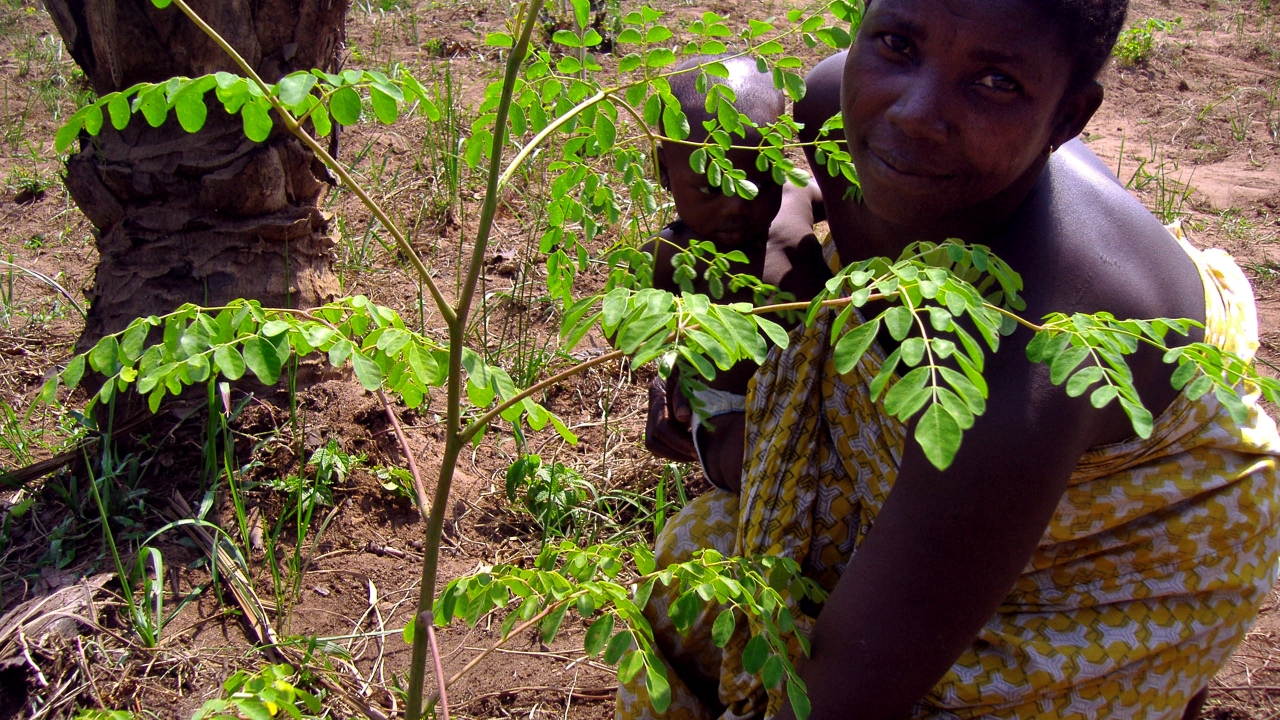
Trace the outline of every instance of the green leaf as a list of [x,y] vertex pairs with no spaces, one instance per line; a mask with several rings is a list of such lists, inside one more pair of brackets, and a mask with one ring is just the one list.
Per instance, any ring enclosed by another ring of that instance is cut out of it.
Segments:
[[623,630],[613,636],[608,642],[603,659],[606,664],[617,664],[623,655],[632,644],[632,634],[630,630]]
[[743,652],[742,659],[743,669],[748,673],[754,675],[760,672],[769,655],[769,649],[768,644],[763,634],[756,634],[749,640]]
[[570,31],[561,29],[556,31],[553,35],[552,42],[563,45],[567,47],[576,48],[581,47],[581,42],[577,35]]
[[559,607],[542,620],[540,625],[542,641],[545,644],[550,644],[554,639],[560,628],[569,606],[568,603],[562,603]]
[[389,125],[394,123],[397,119],[399,114],[397,103],[395,99],[378,87],[375,86],[370,88],[370,97],[375,116],[382,122]]
[[281,79],[277,85],[278,98],[286,107],[294,107],[300,105],[310,93],[317,81],[316,77],[307,71],[298,71]]
[[946,470],[952,462],[959,447],[962,433],[959,425],[954,417],[940,404],[935,403],[928,407],[916,426],[914,436],[930,462],[939,470]]
[[712,639],[716,646],[720,648],[724,648],[732,637],[736,624],[733,608],[727,608],[719,614],[713,624],[712,631]]
[[916,368],[905,375],[886,393],[883,404],[886,412],[892,415],[904,420],[912,414],[923,404],[924,400],[918,397],[922,394],[927,395],[928,391],[925,385],[930,376],[930,370],[927,366]]
[[315,130],[315,135],[322,138],[328,136],[332,131],[332,124],[329,112],[323,104],[317,103],[315,107],[311,110],[310,117]]
[[776,654],[772,654],[766,662],[762,671],[762,678],[763,684],[766,689],[772,689],[778,686],[782,681],[784,674],[784,665],[780,656]]
[[[901,346],[901,352],[902,362],[909,367],[913,367],[919,364],[923,358],[926,345],[924,338],[920,337],[911,337],[904,341]],[[942,339],[935,339],[935,343],[942,342]]]
[[631,548],[633,559],[635,563],[637,571],[642,575],[647,575],[656,571],[656,561],[652,551],[647,547],[643,545],[636,545]]
[[240,353],[233,347],[229,345],[220,345],[214,352],[214,360],[220,373],[228,379],[234,381],[243,376],[245,369],[245,363]]
[[102,338],[89,353],[88,360],[91,367],[96,371],[105,375],[114,375],[118,368],[118,342],[115,336],[109,335]]
[[344,126],[356,125],[359,121],[361,112],[361,100],[359,95],[353,88],[345,86],[335,91],[330,97],[329,104],[330,111],[336,121]]
[[413,373],[423,387],[435,386],[442,382],[440,368],[432,353],[414,344],[409,346],[408,355],[408,360]]
[[1153,425],[1153,418],[1150,412],[1144,407],[1121,396],[1120,403],[1130,420],[1135,433],[1139,437],[1145,439],[1151,436]]
[[1066,388],[1068,396],[1073,397],[1077,397],[1081,395],[1093,384],[1103,378],[1104,372],[1102,368],[1095,365],[1091,365],[1082,369],[1074,374],[1067,383]]
[[781,349],[786,349],[789,345],[789,334],[781,325],[760,315],[754,315],[753,318],[756,324],[769,338],[773,343]]
[[645,56],[645,67],[653,69],[660,68],[672,64],[676,61],[676,56],[672,51],[666,48],[655,48],[648,51]]
[[107,105],[112,125],[117,130],[123,130],[128,124],[131,114],[128,98],[124,93],[114,93]]
[[599,655],[606,645],[614,626],[614,617],[612,613],[605,613],[591,624],[585,634],[584,645],[585,652],[591,656]]
[[810,702],[806,693],[794,680],[789,678],[787,684],[787,691],[789,700],[797,720],[807,720],[811,712]]
[[617,346],[626,353],[633,354],[641,344],[657,331],[664,328],[671,317],[669,313],[654,313],[644,315],[625,324],[618,335]]
[[85,355],[75,355],[68,363],[61,376],[62,382],[70,389],[74,389],[83,377],[85,369]]
[[875,339],[880,329],[880,319],[876,318],[871,322],[863,324],[844,334],[837,343],[834,352],[834,362],[836,371],[842,374],[850,372],[855,366]]
[[363,388],[371,392],[378,390],[381,386],[383,377],[382,369],[374,360],[357,349],[352,354],[351,358],[355,374]]
[[194,92],[187,92],[179,95],[175,104],[175,111],[181,127],[188,133],[195,133],[202,129],[206,121],[207,115],[207,109],[202,95]]
[[884,319],[885,323],[888,328],[891,335],[894,340],[901,341],[906,338],[910,331],[914,315],[909,309],[900,305],[891,308],[885,312]]
[[61,127],[57,132],[55,136],[55,148],[56,152],[61,153],[65,152],[78,137],[80,131],[83,126],[83,117],[73,116],[69,122]]
[[638,650],[632,650],[623,657],[618,666],[617,676],[622,683],[627,683],[632,681],[644,667],[644,658],[642,653]]
[[121,337],[118,356],[122,364],[132,365],[142,354],[146,337],[150,329],[150,325],[142,321],[134,321]]
[[84,108],[84,129],[92,136],[97,136],[103,124],[103,114],[101,108],[97,103]]
[[645,681],[650,703],[655,711],[660,714],[665,713],[671,703],[671,692],[669,683],[664,674],[665,669],[661,664],[661,659],[656,662],[651,662],[648,667]]
[[1119,391],[1116,386],[1108,384],[1100,387],[1094,390],[1090,397],[1090,401],[1093,407],[1100,409],[1106,405],[1118,395]]
[[513,47],[513,38],[510,34],[503,32],[487,33],[483,45],[491,47]]
[[272,127],[272,122],[268,111],[256,102],[248,102],[241,109],[244,132],[247,138],[255,142],[264,142],[270,134]]
[[605,112],[597,112],[595,122],[595,131],[597,140],[600,146],[600,151],[604,153],[611,150],[616,140],[616,127],[612,119]]
[[50,403],[56,398],[56,394],[59,383],[59,376],[51,376],[43,384],[34,401],[35,404],[46,404]]
[[265,704],[257,700],[245,698],[236,698],[233,701],[240,714],[246,717],[250,720],[273,720],[273,715]]
[[1067,378],[1068,374],[1078,366],[1090,353],[1090,348],[1083,346],[1074,346],[1066,349],[1055,356],[1050,362],[1050,380],[1055,385],[1059,385]]
[[277,382],[281,368],[281,363],[274,346],[264,339],[258,336],[252,336],[245,340],[244,344],[243,357],[245,364],[264,385],[272,386]]

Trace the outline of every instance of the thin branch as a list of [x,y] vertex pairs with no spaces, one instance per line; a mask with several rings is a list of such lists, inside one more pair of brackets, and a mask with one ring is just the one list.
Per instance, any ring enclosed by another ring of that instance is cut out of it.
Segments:
[[[446,688],[451,686],[491,653],[497,650],[509,640],[540,621],[554,610],[567,601],[567,599],[558,603],[551,603],[539,613],[527,621],[516,627],[509,633],[495,644],[484,650],[474,658],[465,666],[451,677],[445,685]],[[438,692],[427,699],[427,707],[431,708],[440,697]]]
[[427,495],[416,462],[401,425],[384,391],[380,387],[377,392],[386,413],[393,427],[397,440],[404,455],[413,481],[418,503],[419,511],[424,523],[429,521],[428,510],[429,505]]
[[460,438],[463,443],[468,441],[491,421],[501,413],[534,394],[597,365],[624,358],[626,354],[621,350],[616,350],[572,367],[540,382],[515,395],[470,423],[461,433]]
[[300,124],[272,92],[270,88],[238,52],[182,0],[172,0],[174,4],[224,51],[228,54],[245,73],[259,88],[283,121],[288,130],[312,150],[342,181],[361,201],[392,235],[398,246],[407,256],[429,290],[441,313],[449,323],[456,319],[453,310],[432,279],[428,269],[397,226],[374,199],[350,176],[342,165],[327,152]]

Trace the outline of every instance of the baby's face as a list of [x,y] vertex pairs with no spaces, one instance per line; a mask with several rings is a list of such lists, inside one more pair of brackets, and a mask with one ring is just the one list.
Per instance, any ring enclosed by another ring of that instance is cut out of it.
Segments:
[[689,159],[694,147],[670,143],[663,146],[664,161],[669,188],[672,193],[677,213],[697,239],[709,240],[722,248],[767,241],[769,227],[781,207],[782,188],[774,182],[770,173],[755,169],[757,153],[747,150],[731,150],[726,155],[736,168],[746,170],[747,178],[758,187],[758,195],[751,201],[735,195],[727,196],[721,188],[711,186],[707,178],[690,167]]

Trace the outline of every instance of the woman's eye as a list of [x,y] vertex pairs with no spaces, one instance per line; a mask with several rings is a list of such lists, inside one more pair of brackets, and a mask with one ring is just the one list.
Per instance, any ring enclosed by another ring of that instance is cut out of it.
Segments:
[[707,195],[712,195],[712,189],[708,186],[699,186],[698,189],[702,194]]
[[884,33],[881,37],[883,44],[892,52],[897,54],[910,55],[911,43],[903,36],[893,33]]
[[978,80],[978,84],[991,89],[1002,92],[1016,92],[1020,90],[1020,85],[1012,78],[1002,73],[990,73],[983,76]]

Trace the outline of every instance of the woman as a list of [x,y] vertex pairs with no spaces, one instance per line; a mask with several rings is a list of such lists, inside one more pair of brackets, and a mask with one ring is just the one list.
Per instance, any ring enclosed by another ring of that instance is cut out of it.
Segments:
[[[1175,391],[1159,352],[1143,350],[1129,357],[1138,392],[1156,419],[1151,438],[1139,440],[1116,403],[1100,410],[1050,384],[1046,367],[1027,361],[1028,330],[1017,331],[986,362],[989,401],[946,472],[933,468],[905,429],[869,400],[866,388],[886,350],[884,342],[843,377],[832,369],[828,313],[771,356],[754,379],[747,404],[741,500],[724,492],[700,498],[674,519],[657,544],[663,562],[683,561],[696,547],[793,556],[832,593],[810,630],[812,657],[800,664],[816,718],[989,717],[1013,718],[1180,717],[1196,713],[1202,690],[1240,640],[1276,577],[1276,429],[1250,395],[1248,422],[1237,425],[1211,395],[1192,403]],[[1110,312],[1119,317],[1183,317],[1205,322],[1204,339],[1248,357],[1256,347],[1256,323],[1248,283],[1223,253],[1200,253],[1177,241],[1123,189],[1076,137],[1103,99],[1096,77],[1124,20],[1125,0],[874,0],[845,61],[827,60],[809,76],[809,95],[795,113],[811,132],[839,106],[863,196],[857,203],[819,169],[835,248],[845,263],[876,255],[896,257],[910,241],[955,238],[987,245],[1022,275],[1029,319],[1053,312]],[[719,654],[704,635],[673,637],[659,597],[648,608],[674,671],[672,717],[790,716],[785,702],[739,670],[740,636]],[[651,409],[649,444],[658,454],[679,455],[683,439],[659,392]],[[618,716],[650,715],[641,686],[620,688]]]

